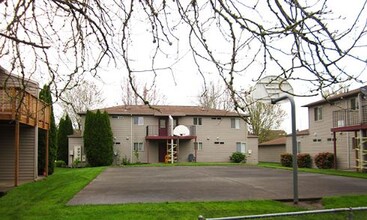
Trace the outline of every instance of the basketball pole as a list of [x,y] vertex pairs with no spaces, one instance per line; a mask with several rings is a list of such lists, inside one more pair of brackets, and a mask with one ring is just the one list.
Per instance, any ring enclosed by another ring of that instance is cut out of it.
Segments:
[[297,146],[296,125],[296,113],[295,102],[293,97],[288,95],[285,95],[278,98],[272,99],[271,100],[271,104],[275,104],[280,101],[287,99],[290,101],[291,107],[291,113],[292,133],[292,152],[293,172],[293,200],[294,204],[298,204],[298,199],[299,201],[298,194],[298,174],[297,153]]

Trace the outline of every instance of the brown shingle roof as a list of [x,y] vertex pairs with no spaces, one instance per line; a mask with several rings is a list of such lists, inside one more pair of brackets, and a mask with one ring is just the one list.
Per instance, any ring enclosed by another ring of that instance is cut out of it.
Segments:
[[288,138],[284,137],[279,137],[281,138],[278,138],[259,144],[259,146],[266,146],[281,145],[285,145],[286,143],[286,139]]
[[322,99],[318,101],[307,104],[301,107],[310,107],[319,105],[335,101],[341,100],[345,98],[352,97],[358,95],[363,87],[360,87],[360,88],[349,91],[344,93],[333,95],[327,98]]
[[[146,105],[122,105],[118,106],[110,107],[99,110],[104,111],[111,115],[145,115],[162,116],[166,116],[170,115],[175,116],[211,116],[230,117],[239,116],[239,114],[235,112],[232,112],[224,110],[204,108],[199,106],[180,106],[160,105],[156,105],[151,108]],[[82,115],[86,113],[81,113]],[[241,115],[244,116],[246,115]]]

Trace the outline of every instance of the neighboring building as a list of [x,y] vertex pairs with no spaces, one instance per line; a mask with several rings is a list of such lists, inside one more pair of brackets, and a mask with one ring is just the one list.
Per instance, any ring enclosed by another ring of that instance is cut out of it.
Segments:
[[280,162],[280,155],[286,152],[286,141],[287,137],[285,135],[284,137],[280,137],[266,142],[261,143],[258,145],[259,157],[260,158],[258,158],[260,162]]
[[[38,169],[37,165],[38,157],[38,128],[43,129],[48,131],[50,123],[50,107],[46,106],[43,102],[38,99],[39,86],[36,82],[11,74],[0,66],[0,184],[7,186],[16,186],[21,183],[35,180],[38,176]],[[48,166],[46,165],[46,171]]]
[[[340,94],[333,95],[326,99],[311,103],[304,106],[308,108],[309,126],[308,134],[297,137],[298,147],[300,153],[309,153],[312,157],[321,152],[327,152],[336,153],[337,163],[337,168],[342,169],[347,169],[356,168],[359,170],[367,170],[367,148],[366,144],[367,140],[366,136],[367,124],[367,86]],[[292,153],[291,137],[287,138],[286,151]]]
[[[280,162],[281,158],[281,154],[288,153],[286,152],[290,153],[292,152],[291,143],[291,134],[288,135],[283,137],[281,137],[265,142],[259,144],[259,161],[264,162]],[[298,139],[297,148],[297,152],[300,153],[301,147],[301,141],[305,136],[309,135],[309,133],[308,129],[306,130],[297,131],[297,141]]]
[[[195,157],[197,162],[229,162],[229,156],[234,152],[239,151],[247,154],[249,163],[257,164],[257,141],[252,136],[249,140],[248,133],[247,124],[237,113],[221,110],[211,109],[195,106],[153,106],[153,108],[141,105],[133,106],[119,106],[102,109],[100,111],[106,111],[109,115],[114,138],[115,163],[119,165],[124,158],[133,162],[151,163],[164,162],[170,162],[173,154],[173,162],[182,162],[193,161]],[[82,140],[82,136],[74,136],[69,137],[69,152],[70,156],[69,167],[76,158],[83,162],[85,158]],[[81,113],[84,125],[85,115]],[[174,133],[171,132],[171,123],[173,128]],[[136,151],[140,158],[136,158]],[[170,152],[173,147],[173,153]]]

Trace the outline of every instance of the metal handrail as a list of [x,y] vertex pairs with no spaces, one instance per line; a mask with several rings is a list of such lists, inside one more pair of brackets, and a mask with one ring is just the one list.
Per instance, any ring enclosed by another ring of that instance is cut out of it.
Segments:
[[314,214],[334,213],[343,212],[349,212],[349,216],[348,219],[353,219],[352,211],[367,211],[367,207],[351,207],[349,208],[337,208],[333,209],[317,210],[302,211],[294,212],[279,213],[263,214],[258,215],[238,216],[230,217],[210,218],[206,218],[201,215],[198,218],[198,220],[233,220],[252,219],[264,218],[275,217],[296,216]]

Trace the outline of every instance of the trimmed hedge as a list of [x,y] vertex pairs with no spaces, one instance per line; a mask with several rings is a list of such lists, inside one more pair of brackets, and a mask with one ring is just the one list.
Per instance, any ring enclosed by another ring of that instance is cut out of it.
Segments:
[[312,166],[312,156],[311,158],[310,154],[306,153],[301,153],[297,155],[297,163],[299,168],[311,168]]
[[318,154],[317,154],[314,159],[316,166],[320,169],[329,169],[334,167],[334,154],[329,152],[323,152]]
[[288,153],[283,153],[285,154],[281,154],[281,165],[287,167],[292,167],[292,154]]
[[230,156],[230,160],[235,163],[246,162],[246,155],[243,153],[239,152],[235,152]]

